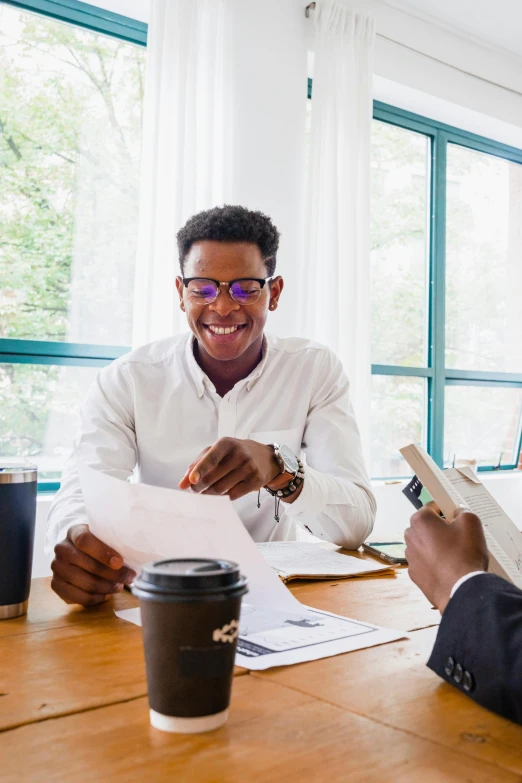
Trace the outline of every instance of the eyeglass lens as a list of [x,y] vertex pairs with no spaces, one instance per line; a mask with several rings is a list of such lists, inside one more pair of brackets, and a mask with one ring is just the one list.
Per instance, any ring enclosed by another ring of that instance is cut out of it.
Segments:
[[[249,304],[255,302],[261,294],[262,289],[259,283],[255,280],[249,280],[234,281],[229,288],[229,292],[233,300],[241,304]],[[188,285],[188,294],[193,301],[207,304],[215,301],[219,293],[219,289],[213,281],[205,279],[197,279],[191,281]]]

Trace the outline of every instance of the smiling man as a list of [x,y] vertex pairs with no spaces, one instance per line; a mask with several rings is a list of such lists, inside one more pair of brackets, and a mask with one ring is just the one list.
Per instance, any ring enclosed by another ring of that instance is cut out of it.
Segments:
[[349,384],[339,361],[328,348],[304,339],[267,337],[264,330],[268,314],[279,306],[284,280],[275,274],[279,234],[268,216],[236,206],[224,206],[194,215],[177,235],[181,273],[175,284],[191,331],[138,348],[101,371],[85,402],[81,433],[49,515],[47,550],[54,550],[52,587],[65,601],[87,605],[99,603],[131,581],[134,574],[124,567],[122,558],[89,531],[77,470],[78,457],[94,468],[126,480],[134,473],[141,482],[209,494],[229,495],[254,541],[296,539],[296,524],[323,539],[348,548],[357,548],[372,530],[376,506],[364,466],[359,435],[349,397]]

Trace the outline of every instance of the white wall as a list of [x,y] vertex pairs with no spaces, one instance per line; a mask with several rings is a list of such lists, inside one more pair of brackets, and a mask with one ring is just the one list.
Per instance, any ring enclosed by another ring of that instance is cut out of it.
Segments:
[[[381,75],[422,89],[422,82],[427,87],[426,91],[436,90],[436,94],[454,89],[453,80],[457,78],[457,71],[469,77],[463,90],[464,81],[457,82],[457,103],[465,103],[476,99],[476,95],[468,95],[474,91],[472,79],[482,80],[483,84],[497,85],[511,91],[514,99],[518,98],[518,110],[522,99],[522,60],[515,55],[481,42],[471,37],[466,37],[440,25],[434,24],[379,2],[374,5],[378,38],[376,60],[376,72]],[[440,77],[433,78],[435,71],[430,70],[428,58],[435,64],[449,66],[453,69],[449,80],[449,72],[439,71]],[[487,113],[490,107],[485,102],[481,107],[473,106],[469,108],[481,108]],[[439,97],[449,98],[448,91]],[[505,24],[510,25],[510,20],[506,17]],[[434,3],[434,16],[436,13],[436,4]],[[409,63],[417,67],[410,69]]]
[[[372,5],[376,20],[376,41],[374,67],[374,98],[420,114],[517,146],[522,147],[522,58],[451,30],[411,15],[400,9],[391,7],[380,0],[375,0]],[[310,19],[307,42],[312,46],[314,25]],[[509,25],[510,21],[507,17],[504,24]],[[436,14],[436,3],[432,10]]]

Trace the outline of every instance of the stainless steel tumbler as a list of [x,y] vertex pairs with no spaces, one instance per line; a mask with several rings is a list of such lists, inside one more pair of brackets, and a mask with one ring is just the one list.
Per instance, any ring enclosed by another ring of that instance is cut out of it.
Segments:
[[37,468],[33,465],[18,465],[5,463],[0,463],[0,620],[13,618],[25,614],[27,610],[31,579],[36,513],[37,479]]

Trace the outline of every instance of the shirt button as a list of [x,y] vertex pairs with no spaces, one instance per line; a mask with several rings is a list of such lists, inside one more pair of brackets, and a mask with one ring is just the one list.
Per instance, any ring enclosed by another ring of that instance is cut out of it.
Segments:
[[469,671],[465,671],[463,677],[462,686],[464,691],[468,692],[468,693],[474,690],[475,684],[474,679],[472,675]]
[[444,671],[448,677],[451,677],[453,674],[455,666],[455,662],[453,658],[451,656],[447,658]]
[[456,664],[453,676],[455,683],[460,684],[462,681],[464,673],[464,669],[463,668],[460,664]]

